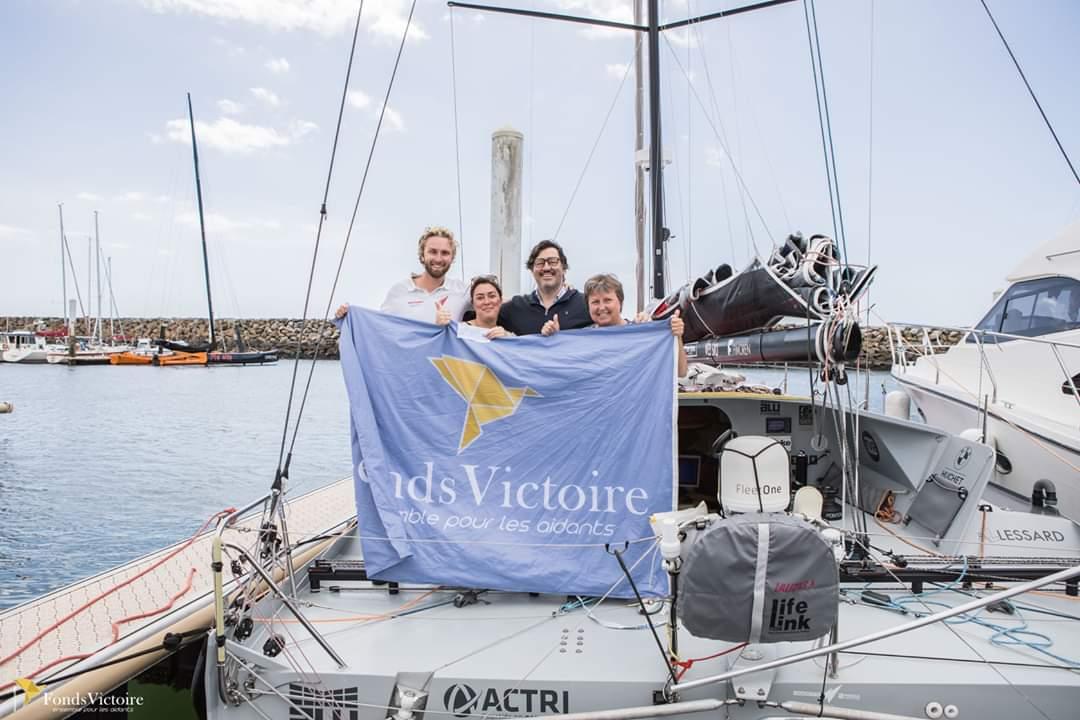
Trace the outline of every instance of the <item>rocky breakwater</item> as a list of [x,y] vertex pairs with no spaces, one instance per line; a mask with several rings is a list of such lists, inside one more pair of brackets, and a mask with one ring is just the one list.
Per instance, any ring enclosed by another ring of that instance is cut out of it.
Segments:
[[916,327],[894,326],[890,328],[882,326],[862,327],[862,350],[859,361],[862,367],[878,370],[887,370],[892,366],[894,349],[898,345],[897,329],[903,340],[902,347],[908,362],[912,362],[927,352],[925,344],[926,337],[929,336],[930,346],[935,353],[943,352],[963,338],[964,333],[958,330],[940,329],[925,329]]
[[[254,350],[279,349],[287,356],[294,354],[301,337],[301,321],[297,319],[252,319],[241,321],[242,336],[247,347]],[[115,323],[117,334],[123,333],[127,338],[158,338],[161,325],[165,325],[167,339],[203,343],[207,337],[207,320],[197,318],[163,319],[125,318]],[[889,329],[880,326],[862,328],[863,338],[860,366],[880,370],[890,369],[892,362]],[[321,340],[319,357],[337,359],[339,330],[331,323],[310,319],[303,330],[302,357],[311,358]],[[0,329],[12,330],[54,329],[63,326],[60,318],[8,317],[0,320]],[[925,352],[923,328],[899,327],[909,362]],[[963,332],[944,329],[927,329],[926,333],[935,352],[941,352],[962,339]],[[220,344],[227,350],[236,349],[235,328],[238,321],[234,319],[218,319],[215,323]],[[81,321],[76,330],[81,334],[88,332]],[[895,345],[897,326],[891,328],[893,345]]]
[[[317,346],[319,358],[338,358],[338,346],[339,330],[330,322],[309,319],[305,325],[298,319],[238,319],[215,319],[215,327],[220,349],[237,350],[235,327],[239,323],[244,344],[249,350],[262,350],[277,349],[282,351],[283,357],[292,356],[300,342],[302,357],[309,358],[314,356]],[[157,338],[163,325],[166,339],[190,342],[205,342],[208,336],[208,324],[206,318],[124,318],[113,322],[116,335],[122,335],[132,343],[138,338]],[[63,319],[54,317],[8,317],[0,319],[0,330],[51,330],[63,327]],[[79,335],[90,333],[81,320],[75,328]],[[108,336],[110,324],[106,320],[104,335]]]

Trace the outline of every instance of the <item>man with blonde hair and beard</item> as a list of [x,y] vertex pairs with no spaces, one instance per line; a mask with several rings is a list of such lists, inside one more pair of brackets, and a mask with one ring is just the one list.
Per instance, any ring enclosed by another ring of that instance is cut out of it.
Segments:
[[[446,326],[451,320],[460,321],[469,303],[467,287],[462,281],[447,276],[456,256],[457,245],[452,232],[444,226],[426,227],[418,241],[418,258],[423,267],[422,273],[416,273],[391,286],[380,308],[382,312]],[[344,304],[335,313],[339,320],[347,314],[349,304]]]

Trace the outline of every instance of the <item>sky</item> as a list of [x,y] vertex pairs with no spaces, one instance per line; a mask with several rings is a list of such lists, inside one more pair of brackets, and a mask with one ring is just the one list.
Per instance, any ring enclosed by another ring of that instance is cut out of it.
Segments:
[[[66,281],[87,299],[87,246],[96,210],[103,256],[111,257],[115,303],[123,316],[198,317],[205,307],[185,92],[193,95],[216,313],[224,317],[300,317],[358,4],[344,0],[4,0],[0,6],[0,316],[61,314],[59,202],[75,266]],[[417,269],[416,240],[425,225],[448,225],[462,241],[454,275],[467,278],[488,271],[491,134],[509,126],[525,134],[523,245],[556,236],[567,250],[570,282],[578,287],[594,272],[613,272],[623,279],[633,308],[633,108],[633,33],[455,9],[435,0],[419,0],[359,204],[361,180],[410,5],[409,0],[366,0],[328,200],[309,315],[344,302],[376,307],[391,284]],[[970,325],[978,320],[1011,267],[1080,216],[1080,191],[978,0],[816,0],[818,28],[849,262],[880,265],[871,296],[874,321]],[[740,268],[792,232],[834,234],[803,4],[792,3],[667,33],[660,52],[671,278],[674,287],[724,262]],[[987,0],[1074,164],[1080,161],[1080,96],[1073,69],[1080,66],[1080,4],[1072,0]],[[632,0],[494,0],[493,4],[630,20]],[[666,21],[742,3],[672,0],[661,4]],[[355,205],[357,210],[336,293],[330,291]]]

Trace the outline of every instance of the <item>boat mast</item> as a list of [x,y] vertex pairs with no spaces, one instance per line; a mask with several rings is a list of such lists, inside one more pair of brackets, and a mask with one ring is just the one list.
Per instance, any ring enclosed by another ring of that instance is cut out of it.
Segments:
[[648,23],[647,27],[649,72],[650,152],[650,197],[651,223],[653,295],[654,299],[662,299],[666,296],[664,271],[666,263],[664,258],[666,233],[663,223],[663,188],[662,165],[661,124],[661,94],[659,68],[659,47],[660,35],[659,12],[659,0],[648,0]]
[[107,258],[106,274],[106,278],[109,290],[110,306],[110,336],[115,343],[115,322],[118,312],[115,307],[115,302],[111,278],[111,256]]
[[208,311],[209,333],[209,345],[211,350],[216,347],[210,278],[207,249],[203,204],[200,179],[197,147],[191,97],[189,92],[187,96],[193,155],[196,189],[205,278]]
[[65,246],[65,239],[63,217],[62,209],[63,203],[59,201],[58,205],[60,228],[60,253],[62,281],[63,309],[62,315],[66,329],[69,323],[67,302],[66,285]]
[[[666,242],[670,232],[664,227],[663,160],[661,132],[660,47],[660,32],[691,26],[703,22],[790,3],[795,0],[763,0],[742,6],[712,12],[704,15],[660,24],[659,0],[647,0],[647,24],[641,24],[640,0],[634,0],[634,23],[628,23],[612,20],[572,16],[564,14],[495,6],[451,0],[446,4],[451,8],[460,7],[488,12],[564,21],[647,34],[648,43],[650,143],[649,152],[651,222],[651,258],[653,295],[655,299],[662,299],[666,296],[665,267]],[[638,307],[642,307],[643,286],[644,240],[638,239],[639,292]],[[641,64],[639,58],[640,47],[634,55],[638,78],[638,98],[641,94],[640,88]],[[635,205],[635,211],[642,226],[643,202]],[[637,126],[638,146],[640,150],[643,135],[639,118]],[[644,238],[643,226],[638,237]]]
[[98,225],[98,211],[94,210],[94,227],[95,231],[94,242],[94,262],[96,273],[97,307],[97,317],[94,329],[94,335],[98,345],[103,344],[101,336],[102,328],[102,293],[101,280],[100,243]]
[[92,261],[93,241],[88,235],[87,239],[88,243],[87,268],[88,273],[87,278],[87,285],[88,293],[86,306],[84,310],[86,331],[88,336],[92,336],[93,332],[91,322],[91,316],[93,311],[92,302],[92,288],[93,284]]
[[[645,278],[645,245],[646,223],[644,167],[642,153],[644,149],[644,69],[643,46],[639,37],[635,37],[634,65],[635,69],[635,217],[635,238],[636,260],[635,274],[636,286],[636,308],[639,313],[644,310],[646,293]],[[634,0],[634,25],[642,25],[642,0]]]

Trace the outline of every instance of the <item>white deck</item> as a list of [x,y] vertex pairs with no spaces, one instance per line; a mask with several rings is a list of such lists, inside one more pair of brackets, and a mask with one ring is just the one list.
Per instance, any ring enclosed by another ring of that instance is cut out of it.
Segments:
[[[56,663],[58,659],[95,652],[113,643],[113,624],[118,623],[120,640],[169,615],[210,603],[212,599],[213,576],[210,568],[212,528],[185,547],[185,541],[81,581],[0,613],[0,660],[10,655],[54,623],[61,623],[0,667],[0,689],[19,678],[30,677],[42,679],[41,669],[52,665],[44,675],[55,674],[74,661]],[[287,520],[292,542],[317,535],[354,515],[352,480],[345,479],[290,500],[286,505]],[[246,546],[254,536],[249,531],[259,523],[257,514],[240,521],[236,528],[226,532],[225,539]],[[124,584],[181,547],[181,551],[147,574],[128,584]],[[173,597],[184,589],[193,570],[190,588],[177,598],[170,609],[154,612],[167,607]],[[93,599],[103,595],[101,599],[87,606]],[[153,612],[149,617],[133,617]]]
[[[645,623],[634,602],[609,599],[594,610],[595,620],[580,608],[558,612],[567,598],[499,592],[482,593],[478,603],[459,608],[448,602],[458,591],[405,585],[396,596],[368,582],[324,582],[321,592],[313,593],[305,585],[298,598],[305,615],[347,663],[340,669],[276,599],[266,597],[255,610],[256,630],[243,644],[267,681],[288,696],[309,685],[355,698],[361,719],[383,717],[398,672],[431,673],[427,711],[439,719],[462,711],[454,688],[470,688],[478,693],[471,717],[549,714],[538,706],[544,692],[558,689],[558,712],[576,712],[653,704],[652,692],[665,686],[666,668],[648,629],[615,629],[600,623],[639,627]],[[958,705],[962,717],[1076,717],[1066,699],[1080,697],[1080,673],[1053,666],[1061,664],[1030,648],[993,644],[993,630],[970,623],[931,626],[840,654],[838,677],[826,677],[823,658],[788,666],[777,672],[767,700],[815,702],[824,680],[831,705],[921,717],[927,702]],[[980,612],[980,618],[1010,628],[1024,625],[1053,639],[1050,651],[1072,658],[1080,647],[1080,622],[1024,609],[1016,615]],[[845,640],[910,622],[915,616],[877,607],[841,602],[838,639]],[[1029,595],[1016,600],[1023,605],[1076,616],[1080,603],[1059,593]],[[731,647],[732,643],[695,638],[683,630],[678,641],[681,658],[704,657]],[[290,717],[288,704],[258,681],[256,705],[271,717]],[[688,681],[727,671],[732,655],[695,664],[682,679]],[[211,718],[259,718],[250,705],[224,709],[211,691]],[[353,536],[324,557],[333,560],[360,560],[360,542]],[[725,683],[683,692],[682,699],[728,697],[732,687]],[[271,660],[259,652],[271,631],[286,640],[285,652]],[[776,717],[775,712],[749,704],[728,709],[731,718]],[[970,595],[949,591],[925,594],[925,600],[956,606],[971,599]],[[814,643],[786,643],[775,646],[779,657],[810,649]],[[896,598],[909,596],[909,587],[878,585],[874,589]],[[507,691],[516,705],[511,708],[484,707],[494,696],[504,703]],[[943,607],[910,605],[911,610],[932,614]],[[206,687],[215,688],[211,663]],[[230,636],[230,652],[239,649]],[[667,620],[666,611],[653,620]]]

